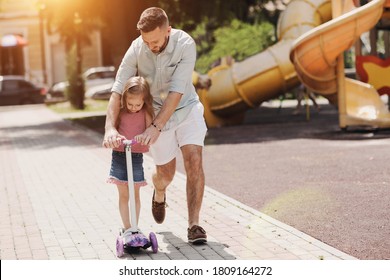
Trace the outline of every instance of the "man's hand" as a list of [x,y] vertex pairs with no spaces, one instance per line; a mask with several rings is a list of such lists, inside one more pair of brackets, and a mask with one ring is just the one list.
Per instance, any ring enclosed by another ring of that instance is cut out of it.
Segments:
[[134,141],[135,139],[136,143],[141,143],[143,139],[143,135],[141,134],[134,136]]
[[127,140],[126,139],[123,135],[120,135],[116,129],[109,129],[111,130],[106,130],[104,137],[103,143],[103,147],[108,148],[116,148],[120,146],[123,140]]
[[142,144],[143,145],[151,145],[156,142],[160,134],[160,132],[157,128],[153,126],[149,126],[143,133],[137,136],[137,142]]

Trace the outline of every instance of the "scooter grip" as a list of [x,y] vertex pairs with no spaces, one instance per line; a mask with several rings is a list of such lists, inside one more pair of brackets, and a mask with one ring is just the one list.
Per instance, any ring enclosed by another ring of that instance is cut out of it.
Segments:
[[130,140],[123,140],[123,144],[126,145],[132,145],[137,143],[138,142],[134,139]]

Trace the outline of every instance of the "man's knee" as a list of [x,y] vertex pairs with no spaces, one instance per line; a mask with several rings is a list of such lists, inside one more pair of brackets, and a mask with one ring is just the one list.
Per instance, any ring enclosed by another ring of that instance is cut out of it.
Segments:
[[198,173],[202,171],[202,147],[193,145],[195,147],[187,147],[187,150],[183,153],[183,157],[186,171],[188,176],[190,172],[191,173]]

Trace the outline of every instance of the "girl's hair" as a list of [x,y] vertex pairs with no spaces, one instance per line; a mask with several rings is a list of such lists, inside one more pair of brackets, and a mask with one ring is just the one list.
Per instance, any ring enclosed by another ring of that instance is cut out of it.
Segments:
[[144,103],[144,104],[143,108],[145,109],[147,114],[153,119],[154,118],[153,99],[153,98],[150,92],[150,88],[149,85],[146,80],[142,77],[138,76],[133,76],[135,77],[132,77],[126,82],[121,99],[121,110],[127,110],[126,101],[127,96],[130,95],[142,95]]

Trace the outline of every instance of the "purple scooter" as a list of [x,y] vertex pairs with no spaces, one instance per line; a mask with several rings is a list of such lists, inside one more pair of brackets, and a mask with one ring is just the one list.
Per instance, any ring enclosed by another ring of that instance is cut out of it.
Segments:
[[149,233],[149,240],[138,228],[136,213],[134,183],[130,178],[133,178],[132,160],[131,151],[131,146],[137,142],[134,140],[124,140],[123,142],[125,146],[126,159],[128,178],[128,185],[130,197],[131,227],[125,231],[120,233],[116,241],[116,249],[117,257],[122,257],[126,251],[132,252],[137,250],[140,248],[146,249],[152,247],[153,253],[157,253],[158,249],[158,244],[156,236],[153,232]]

